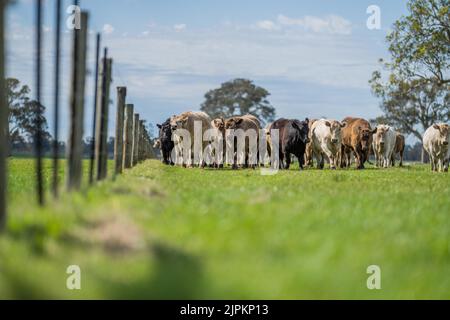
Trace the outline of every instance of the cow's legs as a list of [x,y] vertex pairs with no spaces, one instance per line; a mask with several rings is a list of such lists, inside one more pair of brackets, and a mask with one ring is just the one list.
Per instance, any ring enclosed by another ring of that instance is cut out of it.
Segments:
[[359,153],[357,151],[353,151],[355,159],[356,168],[359,169],[360,161],[359,157]]
[[[351,150],[349,151],[347,151],[346,156],[347,160],[346,158],[346,167],[349,168],[351,167]],[[356,159],[356,154],[355,156],[355,161]]]
[[438,170],[436,171],[441,172],[443,171],[443,162],[442,158],[439,158],[438,161]]
[[284,156],[285,158],[285,168],[287,171],[290,167],[291,161],[291,156],[289,152],[285,152]]
[[279,155],[279,169],[284,169],[284,152],[280,150]]
[[364,165],[363,162],[364,156],[362,152],[358,150],[358,151],[355,152],[356,161],[357,169],[364,169]]
[[364,168],[364,164],[367,160],[368,162],[369,153],[368,149],[367,151],[362,151],[362,164]]
[[316,155],[317,165],[317,169],[323,169],[323,154],[321,152],[317,152]]
[[330,167],[330,169],[336,169],[336,162],[335,157],[332,152],[331,153],[328,149],[325,153],[329,161]]
[[336,159],[332,154],[329,158],[330,164],[330,169],[332,170],[336,170]]
[[296,157],[298,158],[299,164],[299,169],[302,170],[304,169],[304,165],[306,164],[305,160],[305,156],[304,152],[303,154],[299,153],[301,154],[297,154]]

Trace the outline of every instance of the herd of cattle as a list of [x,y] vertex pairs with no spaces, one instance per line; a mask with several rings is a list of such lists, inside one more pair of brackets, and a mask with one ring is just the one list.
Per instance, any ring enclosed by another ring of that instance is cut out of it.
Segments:
[[[326,119],[308,120],[286,119],[282,118],[268,124],[263,128],[259,120],[253,115],[236,116],[226,119],[222,118],[212,119],[204,112],[197,112],[189,111],[171,117],[161,124],[157,125],[159,129],[159,136],[154,145],[162,152],[162,161],[166,164],[187,165],[175,159],[180,154],[181,138],[176,135],[177,129],[185,129],[193,138],[195,127],[195,122],[201,122],[202,138],[204,132],[209,129],[216,133],[222,148],[215,148],[214,160],[208,164],[213,167],[222,168],[224,161],[224,152],[216,150],[232,149],[233,158],[231,162],[233,168],[244,167],[255,167],[255,163],[250,161],[252,151],[248,146],[250,140],[244,140],[245,145],[240,154],[234,142],[231,146],[227,143],[227,135],[238,130],[245,132],[262,132],[265,136],[267,147],[267,154],[265,159],[261,159],[259,151],[257,155],[257,165],[267,164],[275,143],[274,139],[278,139],[276,146],[279,151],[279,169],[289,169],[291,162],[291,155],[297,157],[301,170],[306,166],[313,166],[313,158],[316,158],[317,168],[323,169],[326,159],[331,169],[342,168],[350,168],[353,156],[357,169],[363,169],[371,154],[375,155],[376,166],[386,168],[395,165],[395,160],[398,155],[400,159],[399,165],[402,166],[405,146],[405,137],[393,128],[387,125],[379,125],[373,128],[367,120],[360,118],[347,117],[341,121]],[[430,158],[432,171],[448,171],[450,152],[449,146],[450,132],[448,124],[435,124],[426,130],[423,137],[423,146]],[[202,140],[202,150],[206,150],[215,139],[213,134],[210,139]],[[257,139],[261,139],[261,135],[257,135]],[[278,134],[274,135],[276,129]]]

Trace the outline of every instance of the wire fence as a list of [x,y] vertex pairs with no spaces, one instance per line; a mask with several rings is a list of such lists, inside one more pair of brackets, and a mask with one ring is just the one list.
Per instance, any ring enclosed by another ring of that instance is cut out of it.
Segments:
[[[110,89],[113,76],[113,59],[108,56],[108,48],[103,49],[103,56],[100,60],[101,42],[101,33],[96,33],[95,85],[93,114],[85,114],[85,87],[87,76],[87,53],[89,13],[79,9],[79,1],[73,1],[75,22],[72,32],[71,81],[69,108],[69,126],[67,150],[67,168],[66,173],[67,191],[78,191],[81,187],[83,163],[83,138],[85,117],[92,125],[92,135],[93,139],[89,165],[89,185],[108,178],[107,157],[108,120],[110,116]],[[132,104],[127,103],[127,86],[119,86],[117,90],[117,103],[115,119],[114,170],[113,177],[147,159],[151,156],[151,139],[143,121]],[[7,171],[8,141],[7,126],[9,107],[6,101],[5,84],[5,14],[6,0],[0,0],[0,85],[2,89],[0,93],[0,231],[5,228],[7,213]],[[59,158],[58,153],[58,140],[60,133],[60,97],[62,24],[60,19],[64,0],[56,0],[55,5],[55,63],[53,95],[54,109],[54,121],[53,126],[54,142],[52,146],[52,196],[57,198],[61,188],[58,183]],[[36,130],[34,141],[37,204],[41,206],[45,205],[45,190],[43,172],[43,119],[42,108],[36,108],[35,121]],[[35,0],[35,43],[36,51],[34,71],[36,101],[40,105],[41,99],[43,72],[42,68],[43,20],[44,13],[42,0]]]

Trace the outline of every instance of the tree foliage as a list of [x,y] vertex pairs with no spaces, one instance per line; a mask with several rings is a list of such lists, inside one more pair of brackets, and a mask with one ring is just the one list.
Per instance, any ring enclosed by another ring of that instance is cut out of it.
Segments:
[[393,26],[393,31],[386,37],[392,59],[386,63],[380,60],[388,76],[383,80],[384,73],[378,70],[373,73],[370,82],[373,94],[381,99],[380,107],[384,115],[378,118],[378,122],[391,124],[407,134],[412,134],[421,140],[423,131],[435,122],[445,122],[450,120],[450,112],[449,108],[450,98],[450,21],[449,0],[410,0],[408,3],[409,15],[400,18]]
[[418,78],[423,80],[440,84],[450,83],[450,15],[449,0],[410,0],[408,4],[409,15],[401,18],[395,22],[392,32],[388,35],[387,40],[389,43],[389,50],[392,56],[391,68],[398,70],[403,77],[410,78]]
[[445,84],[440,85],[434,82],[429,82],[422,79],[415,79],[407,81],[392,74],[387,82],[382,81],[380,72],[374,72],[372,79],[370,81],[373,93],[382,100],[380,107],[384,115],[378,118],[376,122],[389,124],[401,131],[408,134],[412,134],[421,141],[422,133],[435,122],[446,122],[450,120],[450,86]]
[[19,80],[12,78],[8,78],[6,81],[6,89],[7,103],[9,108],[8,121],[9,128],[8,131],[10,143],[15,144],[32,143],[37,130],[36,124],[38,119],[36,118],[39,113],[40,117],[40,122],[42,126],[44,141],[50,140],[51,137],[47,130],[48,128],[46,118],[44,117],[45,107],[34,100],[29,99],[30,88],[26,85],[21,85]]
[[267,99],[270,94],[267,90],[254,84],[251,80],[243,79],[236,79],[222,84],[221,87],[210,91],[205,94],[205,100],[200,109],[208,114],[213,118],[225,117],[226,118],[239,115],[250,114],[255,116],[263,122],[273,121],[275,116],[275,110],[274,108]]

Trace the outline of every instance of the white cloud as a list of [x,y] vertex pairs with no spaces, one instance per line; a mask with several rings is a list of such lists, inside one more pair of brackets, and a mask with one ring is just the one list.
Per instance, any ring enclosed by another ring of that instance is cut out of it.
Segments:
[[186,27],[186,24],[175,24],[173,27],[175,31],[180,32],[186,29],[187,25]]
[[263,20],[256,23],[256,28],[269,31],[279,30],[280,29],[273,21],[269,20]]
[[106,34],[111,34],[113,33],[115,29],[114,28],[111,24],[105,24],[103,27],[103,32]]
[[339,34],[346,35],[351,34],[352,28],[351,22],[340,16],[334,15],[329,15],[323,18],[312,16],[305,16],[301,18],[291,18],[284,15],[280,14],[277,19],[278,23],[284,26],[298,26],[302,28],[307,31],[311,31],[317,33]]
[[[250,28],[240,30],[226,29],[219,30],[172,33],[163,30],[152,33],[152,37],[111,38],[109,42],[111,50],[115,53],[116,61],[126,61],[128,70],[143,77],[149,85],[138,86],[142,89],[142,94],[146,94],[145,88],[151,87],[147,74],[159,75],[163,74],[171,80],[186,76],[201,79],[211,77],[224,79],[238,77],[260,78],[307,82],[313,84],[352,88],[367,88],[367,80],[376,65],[377,53],[368,51],[364,45],[351,37],[340,38],[328,33],[319,33],[312,36],[308,33],[281,33],[277,32],[262,33]],[[129,47],[141,49],[129,51]],[[155,86],[155,77],[150,83]]]

